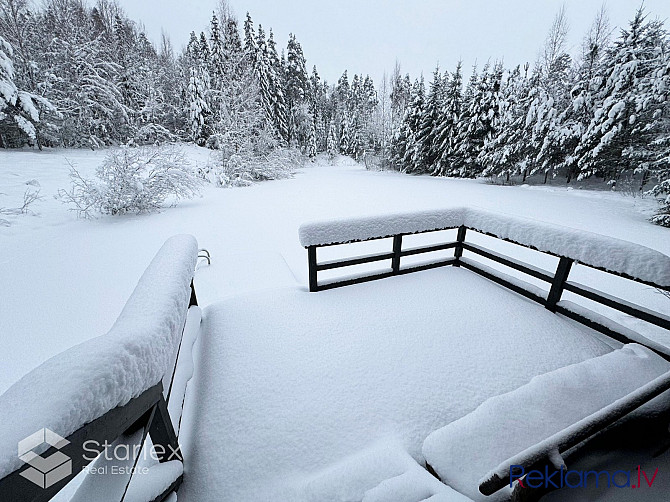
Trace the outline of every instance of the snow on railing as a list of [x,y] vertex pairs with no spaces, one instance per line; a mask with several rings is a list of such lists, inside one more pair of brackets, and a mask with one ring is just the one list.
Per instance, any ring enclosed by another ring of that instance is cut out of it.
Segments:
[[[37,487],[39,497],[27,496],[31,483],[15,476],[24,462],[17,455],[17,443],[45,428],[69,439],[90,439],[91,435],[99,434],[103,437],[122,433],[136,422],[151,434],[154,445],[166,442],[178,446],[165,401],[172,378],[173,365],[177,357],[189,305],[195,300],[192,283],[198,252],[197,242],[193,236],[181,235],[168,239],[149,265],[115,323],[108,333],[75,346],[53,357],[27,374],[0,396],[0,422],[3,430],[0,436],[0,498],[16,493],[17,480],[25,482],[25,488],[21,485],[20,498],[8,498],[14,500],[42,500],[46,493],[58,491],[70,478],[55,484],[48,490]],[[73,472],[87,464],[71,453]],[[80,444],[72,452],[81,453]]]
[[377,239],[395,236],[456,228],[461,226],[550,254],[571,259],[582,264],[663,288],[670,288],[670,257],[641,245],[611,237],[530,219],[517,217],[471,208],[458,207],[449,209],[304,223],[299,230],[300,244],[307,248]]

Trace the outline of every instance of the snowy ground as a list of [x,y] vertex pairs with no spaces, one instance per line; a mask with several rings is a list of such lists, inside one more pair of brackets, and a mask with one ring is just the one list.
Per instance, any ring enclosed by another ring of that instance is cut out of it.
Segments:
[[[108,331],[150,260],[168,237],[177,233],[192,233],[213,255],[212,267],[200,267],[196,275],[196,288],[202,306],[225,300],[206,313],[199,365],[189,395],[191,400],[201,384],[222,370],[208,359],[209,351],[226,353],[224,345],[208,346],[207,326],[237,322],[220,313],[233,306],[253,308],[257,319],[264,317],[264,309],[276,304],[275,317],[289,296],[293,305],[301,305],[307,285],[306,251],[299,246],[297,230],[303,221],[469,205],[560,224],[633,241],[670,255],[669,231],[645,221],[655,208],[654,201],[624,197],[613,193],[538,186],[499,187],[472,180],[439,179],[367,171],[345,158],[332,167],[325,160],[299,171],[293,179],[263,183],[248,188],[228,190],[207,187],[201,197],[157,214],[81,221],[53,196],[59,188],[68,187],[68,160],[90,176],[105,152],[60,150],[53,152],[0,152],[0,208],[19,205],[26,188],[40,186],[43,199],[30,206],[35,214],[6,217],[10,226],[0,226],[0,303],[2,367],[0,374],[0,393],[32,368],[66,348]],[[396,417],[380,422],[374,410],[366,410],[365,427],[326,453],[302,443],[303,458],[278,458],[282,472],[315,472],[336,460],[338,456],[356,453],[357,434],[366,436],[366,445],[375,439],[369,430],[380,430],[376,438],[396,437],[400,446],[391,453],[382,447],[381,464],[397,466],[397,474],[411,471],[403,447],[416,455],[420,437],[436,426],[435,415],[405,414],[400,393],[385,400],[381,416]],[[602,352],[601,344],[587,337],[571,345],[555,363],[544,361],[519,371],[500,373],[506,377],[498,381],[495,374],[470,400],[463,398],[455,409],[440,410],[440,420],[450,420],[472,409],[487,396],[513,388],[539,372]],[[264,376],[243,383],[256,392],[272,374],[265,360],[273,346],[293,364],[279,332],[264,341],[261,331],[247,340],[241,332],[225,332],[223,341],[241,341],[231,356],[233,364],[243,364],[234,358],[257,353],[259,360],[247,362]],[[571,277],[662,312],[669,312],[669,301],[649,287],[632,287],[625,281],[577,265]],[[500,289],[469,273],[467,284],[480,284],[492,294],[471,291],[464,303],[492,317],[532,309],[539,317],[548,315],[544,310],[504,291],[511,304],[493,305],[488,302]],[[466,271],[448,269],[372,283],[364,289],[378,295],[397,287],[420,290],[417,283],[442,277],[457,282]],[[475,241],[552,271],[557,259],[479,235]],[[293,314],[283,321],[302,334],[290,343],[303,342],[316,346],[309,363],[316,366],[332,347],[300,329]],[[237,462],[250,474],[259,473],[265,464],[252,455],[244,455],[244,445],[233,443],[236,448],[226,452],[226,463]],[[280,401],[260,412],[281,413],[284,421],[294,412],[296,440],[301,426],[315,413],[304,400],[298,409],[283,411]],[[670,346],[667,335],[620,314],[614,318]],[[333,466],[312,480],[312,492],[318,494],[324,478],[337,479],[341,472]],[[319,293],[312,303],[348,297],[355,289]],[[194,428],[227,418],[213,413],[207,417],[190,415]],[[354,364],[335,350],[329,378],[338,382],[337,363]],[[226,472],[238,494],[249,488],[234,471]],[[207,162],[208,151],[189,147],[189,155],[197,164]],[[360,244],[364,252],[388,248],[388,241]],[[328,444],[337,443],[340,430],[321,430]],[[224,397],[232,403],[242,389],[212,381],[233,393]],[[440,298],[427,296],[419,302],[441,309]],[[581,327],[563,321],[561,331],[585,333]],[[368,396],[365,385],[350,390],[363,402]],[[395,299],[383,302],[374,316],[384,316],[386,303],[392,310]],[[357,325],[357,317],[345,319],[349,337]],[[544,326],[525,325],[527,330],[538,331],[541,341]],[[340,252],[334,248],[323,253],[324,260]],[[282,288],[282,293],[245,293]],[[187,481],[183,493],[198,493]],[[316,308],[327,318],[331,315],[322,305]],[[414,423],[411,434],[400,423]],[[196,437],[186,438],[190,446],[199,444]],[[436,377],[427,373],[413,383]],[[205,479],[212,473],[204,469],[198,475]],[[559,343],[571,344],[569,334]],[[200,407],[217,406],[213,401]]]

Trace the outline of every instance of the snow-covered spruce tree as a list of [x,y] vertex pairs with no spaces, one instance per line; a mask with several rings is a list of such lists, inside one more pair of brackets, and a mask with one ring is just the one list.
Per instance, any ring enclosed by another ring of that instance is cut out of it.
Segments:
[[20,146],[27,143],[31,143],[41,147],[39,136],[39,126],[43,113],[57,114],[56,109],[46,98],[18,89],[14,81],[14,68],[12,60],[13,48],[4,38],[0,36],[0,147]]
[[441,153],[436,138],[438,127],[437,127],[443,105],[443,82],[438,65],[434,71],[428,94],[421,118],[416,138],[418,145],[418,151],[414,164],[414,172],[419,173],[425,173],[434,171],[437,159],[441,157]]
[[623,30],[607,55],[607,68],[604,73],[604,82],[595,97],[594,115],[575,149],[581,179],[596,175],[614,184],[621,172],[627,169],[636,169],[653,158],[653,154],[647,151],[645,144],[650,139],[639,132],[646,132],[647,120],[656,113],[651,108],[643,109],[637,97],[645,83],[659,68],[667,42],[667,35],[660,20],[647,20],[641,7],[631,22],[628,30]]
[[536,95],[539,99],[536,105],[538,119],[533,127],[533,144],[536,148],[535,165],[531,172],[543,171],[546,180],[549,175],[555,176],[558,168],[562,163],[568,153],[565,149],[565,141],[569,134],[564,125],[562,112],[570,105],[570,90],[572,83],[572,59],[566,51],[566,42],[568,30],[565,10],[563,6],[556,16],[545,43],[540,63],[542,70],[540,82],[541,89]]
[[60,189],[59,197],[63,202],[71,205],[80,217],[91,217],[97,214],[118,215],[128,213],[141,213],[157,211],[168,201],[174,205],[181,199],[192,198],[200,192],[201,182],[194,174],[182,151],[174,147],[148,147],[132,148],[124,147],[110,152],[96,171],[96,179],[86,179],[72,166],[70,175],[72,186],[69,191]]
[[327,150],[328,154],[331,159],[335,157],[339,150],[337,138],[336,127],[335,123],[331,120],[328,131],[327,146]]
[[207,71],[203,64],[198,64],[190,68],[190,73],[188,91],[188,96],[190,135],[190,139],[200,146],[204,145],[209,135],[207,128],[208,117],[211,112],[208,101],[208,95],[209,91]]
[[340,114],[339,135],[339,150],[340,154],[344,155],[348,155],[350,151],[351,140],[350,139],[350,123],[347,110],[346,110]]
[[462,96],[461,111],[455,126],[455,134],[453,151],[450,159],[448,171],[444,173],[449,176],[462,177],[468,176],[468,166],[474,149],[472,143],[470,125],[474,118],[472,115],[475,109],[476,91],[479,85],[480,78],[475,64]]
[[496,117],[492,135],[486,139],[479,157],[479,161],[484,167],[483,176],[504,176],[508,183],[511,175],[526,174],[527,156],[525,120],[526,116],[526,109],[524,105],[524,99],[528,91],[528,81],[525,74],[527,65],[522,75],[521,69],[518,65],[510,74],[501,88],[499,103],[499,113]]
[[305,103],[309,92],[309,80],[306,68],[306,61],[300,44],[296,39],[295,34],[290,34],[287,49],[287,56],[285,74],[285,95],[288,113],[290,117],[289,124],[289,138],[291,142],[297,143],[300,147],[305,148],[307,139],[303,132],[309,131],[309,123],[302,123],[306,116],[299,111],[300,106]]
[[316,158],[317,152],[316,129],[316,125],[313,119],[311,125],[309,134],[308,143],[307,153],[309,158],[312,159]]
[[496,63],[491,71],[488,62],[484,67],[481,76],[477,79],[475,71],[469,84],[476,84],[471,95],[466,91],[468,95],[467,108],[461,116],[459,127],[460,131],[458,137],[458,160],[461,164],[459,169],[451,173],[466,177],[476,177],[484,170],[478,158],[486,139],[491,137],[493,133],[493,126],[498,109],[498,102],[500,86],[502,75],[502,64]]
[[574,151],[595,113],[595,98],[604,81],[603,75],[606,65],[606,56],[609,50],[611,31],[606,9],[604,5],[597,14],[582,42],[580,54],[576,64],[574,80],[567,99],[567,104],[557,121],[559,126],[552,131],[554,143],[559,143],[563,152],[562,158],[558,159],[554,171],[564,171],[568,184],[579,175],[579,169]]
[[637,107],[640,120],[635,120],[639,127],[632,132],[640,136],[644,146],[626,151],[624,154],[634,159],[643,159],[636,170],[643,173],[641,191],[647,178],[655,184],[646,193],[657,198],[662,206],[650,221],[670,228],[670,56],[665,52],[662,57],[664,61],[658,70],[652,73],[651,78],[645,79],[637,96]]
[[425,87],[423,77],[419,80],[416,80],[412,88],[412,99],[407,111],[405,120],[402,129],[402,135],[404,139],[404,155],[401,161],[401,171],[408,173],[422,172],[419,164],[421,152],[418,137],[425,104]]
[[285,100],[283,70],[280,60],[278,56],[272,30],[270,29],[266,47],[267,51],[266,58],[268,65],[270,94],[272,109],[272,118],[274,127],[280,138],[283,142],[288,143],[289,139],[286,99]]
[[456,139],[458,122],[462,106],[462,83],[461,62],[459,61],[456,69],[448,80],[446,76],[444,78],[445,82],[444,101],[437,118],[435,125],[435,141],[436,158],[432,172],[433,175],[444,176],[448,174],[451,170],[452,159],[456,152]]

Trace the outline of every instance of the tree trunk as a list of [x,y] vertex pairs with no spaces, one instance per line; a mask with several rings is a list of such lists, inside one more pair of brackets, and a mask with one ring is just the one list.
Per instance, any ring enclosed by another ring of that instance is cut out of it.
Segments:
[[544,184],[548,183],[547,182],[548,176],[548,171],[546,171],[545,174],[544,180]]

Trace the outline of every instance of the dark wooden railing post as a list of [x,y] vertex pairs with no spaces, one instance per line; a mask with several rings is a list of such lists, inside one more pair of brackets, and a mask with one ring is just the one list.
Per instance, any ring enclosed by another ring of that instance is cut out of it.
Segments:
[[569,274],[573,263],[572,259],[564,257],[561,257],[558,264],[557,269],[552,282],[551,288],[547,297],[546,308],[555,313],[556,305],[560,300]]
[[183,461],[182,455],[176,434],[172,424],[171,418],[167,409],[167,403],[161,393],[160,400],[156,403],[148,432],[156,449],[156,456],[161,463],[173,460]]
[[310,292],[314,292],[318,291],[317,274],[317,265],[316,246],[310,246],[307,248],[308,252],[308,262],[309,284],[309,288]]
[[394,235],[393,242],[393,248],[392,269],[394,274],[398,274],[400,270],[400,264],[402,245],[402,234]]
[[460,258],[462,257],[463,249],[463,243],[465,239],[467,227],[463,225],[458,227],[457,238],[457,244],[455,248],[454,255],[455,260],[453,264],[454,266],[459,267],[460,265]]
[[189,307],[194,306],[198,306],[198,303],[193,280],[191,280],[190,289],[190,294]]

